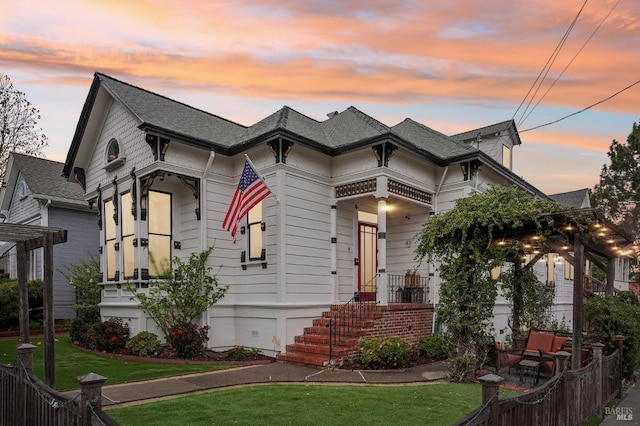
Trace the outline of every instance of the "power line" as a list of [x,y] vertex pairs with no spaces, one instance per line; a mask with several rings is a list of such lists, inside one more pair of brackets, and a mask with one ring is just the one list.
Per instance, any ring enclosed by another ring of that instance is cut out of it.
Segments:
[[[531,93],[531,92],[538,83],[538,87],[536,90],[523,114],[524,114],[531,104],[542,82],[548,73],[552,65],[569,35],[577,20],[585,6],[588,0],[585,0],[582,6],[575,17],[573,21],[565,33],[542,69],[518,107],[512,117],[512,121]],[[518,124],[523,120],[521,118]]]
[[617,6],[621,0],[618,0],[613,6],[607,14],[601,21],[585,42],[583,44],[574,56],[565,67],[552,83],[530,111],[519,123],[524,123],[534,110],[541,102],[546,96],[551,89],[562,76],[569,67],[581,52],[584,48],[594,36],[611,14]]
[[527,129],[518,131],[518,133],[521,133],[534,130],[543,127],[553,124],[557,123],[578,114],[586,111],[613,98],[619,94],[627,90],[640,83],[640,80],[637,81],[622,89],[606,98],[599,101],[591,105],[580,110],[553,121],[543,124]]

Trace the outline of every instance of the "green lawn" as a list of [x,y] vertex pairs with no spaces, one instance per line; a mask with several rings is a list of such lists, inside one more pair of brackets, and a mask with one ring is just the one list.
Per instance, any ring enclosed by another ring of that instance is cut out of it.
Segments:
[[[107,377],[106,385],[196,372],[230,368],[232,365],[208,364],[166,364],[135,362],[127,362],[91,354],[77,349],[72,345],[69,337],[57,337],[55,343],[56,389],[63,390],[78,388],[76,377],[92,372]],[[17,365],[17,352],[16,347],[19,343],[19,339],[1,339],[0,344],[0,363],[6,364]],[[30,342],[38,347],[34,354],[34,372],[37,377],[44,379],[44,349],[42,337],[32,337]]]
[[[481,386],[474,384],[446,384],[390,386],[340,386],[275,384],[220,390],[192,396],[121,408],[107,409],[107,413],[122,426],[133,425],[171,425],[186,424],[190,426],[209,425],[345,425],[450,425],[470,412],[481,404]],[[513,391],[500,391],[503,395],[511,396],[519,393]]]

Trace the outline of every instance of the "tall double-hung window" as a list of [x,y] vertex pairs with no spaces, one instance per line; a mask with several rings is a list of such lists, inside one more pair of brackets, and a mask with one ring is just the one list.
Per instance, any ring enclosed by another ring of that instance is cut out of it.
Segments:
[[249,211],[247,215],[248,242],[249,256],[249,260],[263,260],[263,250],[264,246],[263,235],[264,228],[263,221],[263,217],[262,202],[260,202]]
[[158,277],[165,269],[170,268],[172,231],[172,225],[171,194],[157,191],[149,191],[148,224],[149,277]]
[[104,206],[104,227],[105,243],[106,265],[106,277],[107,281],[111,280],[111,281],[119,279],[117,268],[117,241],[116,222],[114,216],[115,210],[113,200],[111,199],[105,201]]
[[133,278],[135,273],[135,248],[134,244],[135,236],[135,223],[132,211],[133,202],[130,191],[121,195],[121,204],[122,217],[121,221],[122,239],[123,272],[125,279]]

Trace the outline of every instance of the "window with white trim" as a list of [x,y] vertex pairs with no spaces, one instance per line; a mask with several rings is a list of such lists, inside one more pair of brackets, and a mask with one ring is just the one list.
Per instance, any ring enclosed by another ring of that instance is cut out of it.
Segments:
[[135,249],[134,245],[135,237],[135,223],[132,211],[133,200],[132,200],[131,192],[126,192],[121,194],[121,200],[120,204],[121,208],[121,222],[122,244],[123,268],[123,274],[125,279],[129,279],[134,277],[135,269]]
[[148,241],[149,263],[149,277],[158,277],[165,269],[170,268],[171,254],[172,226],[172,198],[170,193],[156,191],[150,190],[148,196],[149,203],[148,212]]
[[263,250],[264,248],[264,230],[265,228],[263,224],[263,205],[261,201],[249,211],[247,215],[247,226],[249,261],[258,260],[264,260]]
[[119,279],[117,268],[117,258],[116,249],[117,245],[116,224],[114,217],[115,212],[114,207],[113,200],[109,199],[104,202],[104,224],[105,246],[106,268],[106,277],[107,281],[111,281]]

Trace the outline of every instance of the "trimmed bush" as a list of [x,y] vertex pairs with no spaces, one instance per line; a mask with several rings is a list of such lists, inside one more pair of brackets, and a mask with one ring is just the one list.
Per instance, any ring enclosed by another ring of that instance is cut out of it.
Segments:
[[102,351],[113,352],[122,349],[124,349],[129,338],[129,329],[128,325],[124,324],[122,319],[115,317],[93,325],[87,333],[88,335],[87,341],[90,349]]
[[260,350],[255,348],[250,348],[248,349],[241,345],[239,346],[235,346],[227,351],[226,356],[227,359],[235,361],[243,361],[255,357],[260,354]]
[[162,348],[162,344],[157,335],[147,331],[142,331],[129,340],[126,345],[128,351],[135,355],[143,357],[152,356],[158,354]]
[[167,341],[176,352],[178,356],[183,359],[192,359],[202,354],[205,349],[205,343],[209,340],[208,335],[209,326],[200,327],[192,323],[178,323],[171,327],[169,334],[166,337]]
[[[19,325],[19,303],[18,280],[0,282],[0,328],[4,328],[15,327]],[[43,315],[43,284],[41,280],[32,280],[27,282],[28,291],[29,315],[29,323],[42,323]]]
[[427,336],[420,338],[418,345],[418,350],[420,354],[430,358],[448,359],[452,353],[452,345],[450,340],[443,335],[439,334],[437,335]]
[[412,348],[410,344],[402,338],[396,337],[372,337],[363,339],[358,343],[359,360],[366,368],[373,369],[392,369],[403,368],[409,366],[412,358]]

